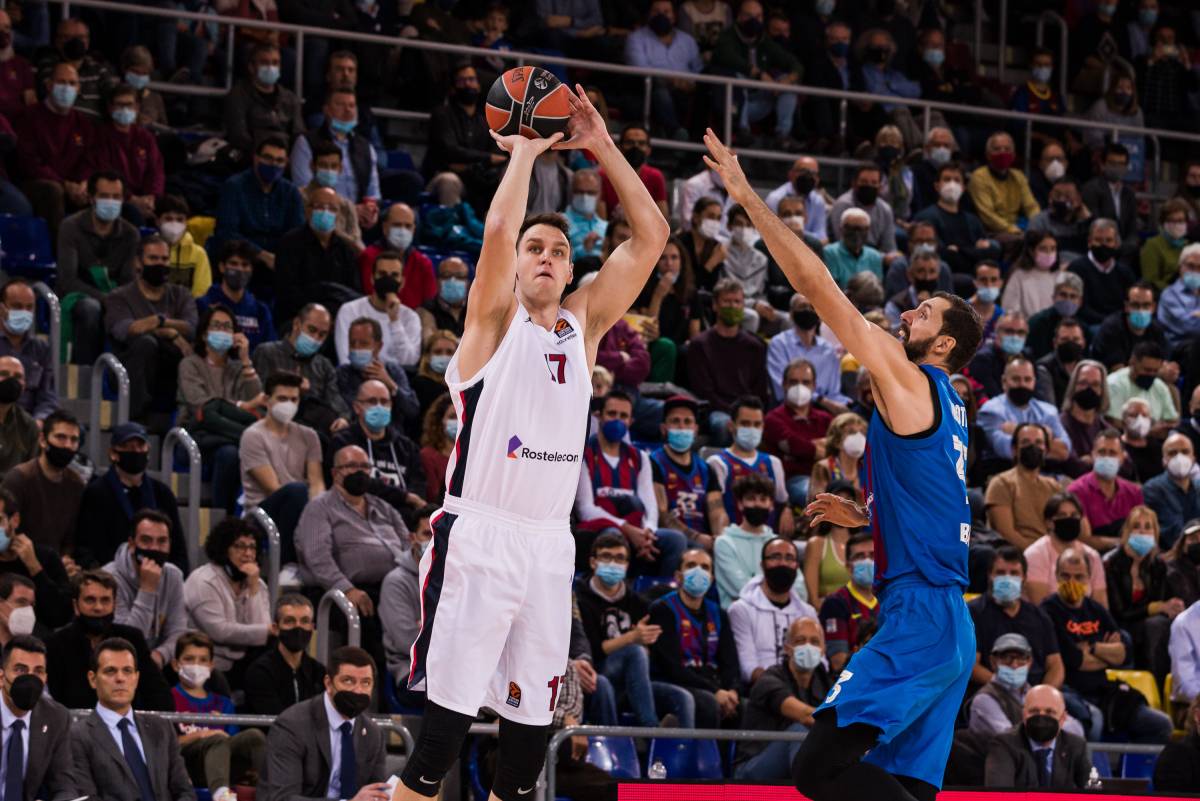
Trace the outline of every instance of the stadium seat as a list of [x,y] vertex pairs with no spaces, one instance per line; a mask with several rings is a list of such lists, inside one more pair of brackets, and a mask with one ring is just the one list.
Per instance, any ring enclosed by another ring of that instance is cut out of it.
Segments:
[[1149,671],[1108,669],[1105,674],[1110,681],[1123,681],[1143,694],[1151,708],[1166,711],[1161,699],[1156,681]]
[[1155,765],[1158,758],[1158,754],[1138,754],[1124,753],[1121,760],[1121,777],[1127,779],[1145,778],[1149,779],[1153,777]]
[[12,215],[0,215],[0,247],[3,253],[2,265],[4,270],[12,275],[47,281],[52,286],[56,263],[52,251],[48,227],[45,220],[39,217]]
[[593,736],[589,738],[589,747],[585,761],[603,770],[614,777],[636,779],[641,777],[641,770],[633,737],[624,737]]
[[[1173,699],[1173,679],[1172,674],[1168,673],[1164,680],[1162,694],[1164,709],[1175,726],[1182,718],[1182,708],[1187,703]],[[1178,740],[1187,735],[1184,729],[1174,728],[1172,738]]]
[[1112,778],[1111,764],[1107,752],[1097,751],[1092,751],[1092,762],[1098,773],[1101,778]]
[[663,738],[651,740],[647,762],[649,766],[660,760],[666,769],[666,776],[670,779],[722,779],[721,757],[715,740],[698,740]]
[[633,589],[636,594],[642,594],[654,587],[661,585],[669,585],[674,586],[674,579],[671,577],[663,577],[643,575],[639,575],[634,580],[633,585]]

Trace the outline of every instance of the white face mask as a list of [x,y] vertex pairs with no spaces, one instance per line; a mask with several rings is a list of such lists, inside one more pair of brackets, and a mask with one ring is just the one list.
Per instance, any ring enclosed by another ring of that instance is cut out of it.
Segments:
[[956,203],[961,197],[963,193],[963,188],[962,184],[956,181],[947,181],[942,184],[939,192],[941,199],[949,203]]
[[788,388],[786,395],[786,399],[789,404],[798,407],[804,407],[810,403],[812,396],[812,391],[808,386],[798,383]]
[[1126,425],[1127,429],[1134,435],[1139,438],[1147,435],[1151,427],[1151,421],[1149,417],[1145,415],[1138,415],[1127,420]]
[[1044,168],[1043,172],[1047,180],[1054,181],[1062,177],[1065,173],[1065,165],[1061,160],[1055,159]]
[[702,236],[708,239],[716,239],[720,233],[721,225],[719,220],[709,218],[702,221],[700,225],[699,230]]
[[1176,239],[1181,239],[1185,237],[1187,232],[1187,222],[1168,222],[1163,225],[1164,232]]
[[1172,477],[1178,479],[1182,479],[1190,474],[1194,465],[1194,460],[1186,454],[1182,453],[1177,453],[1169,459],[1166,463],[1167,470]]
[[787,227],[794,232],[798,233],[804,230],[805,223],[805,217],[800,215],[790,215],[781,219]]
[[180,665],[178,673],[182,682],[189,687],[196,688],[202,688],[207,681],[211,674],[211,669],[207,666],[195,664]]
[[164,239],[173,245],[181,239],[186,230],[186,223],[174,221],[163,222],[160,226],[160,232]]
[[290,401],[282,401],[272,405],[270,411],[272,417],[278,422],[286,425],[294,418],[298,410],[298,403]]
[[759,241],[760,237],[756,229],[749,226],[733,229],[732,233],[734,240],[738,242],[743,246],[747,248],[752,248]]
[[36,623],[36,616],[33,606],[15,607],[10,613],[7,625],[11,634],[15,636],[32,634]]
[[857,432],[844,437],[841,447],[841,451],[848,456],[856,459],[861,457],[865,451],[866,445],[866,437],[863,433]]

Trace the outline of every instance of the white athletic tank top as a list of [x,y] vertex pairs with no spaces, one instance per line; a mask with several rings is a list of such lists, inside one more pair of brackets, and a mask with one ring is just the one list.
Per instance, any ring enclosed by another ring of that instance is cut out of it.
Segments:
[[531,321],[523,305],[518,302],[517,311],[495,353],[470,381],[461,381],[456,353],[446,370],[446,379],[459,420],[459,430],[446,472],[447,494],[535,520],[568,520],[577,491],[582,453],[585,443],[591,384],[582,329],[574,315],[562,307],[552,332]]

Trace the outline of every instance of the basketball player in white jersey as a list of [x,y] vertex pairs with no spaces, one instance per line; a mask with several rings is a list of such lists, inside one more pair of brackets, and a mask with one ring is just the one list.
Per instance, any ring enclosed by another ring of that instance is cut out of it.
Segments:
[[[571,96],[570,139],[492,135],[511,160],[487,213],[483,246],[467,306],[464,334],[445,375],[461,425],[449,463],[444,505],[432,520],[433,540],[421,562],[422,624],[413,648],[409,688],[426,690],[427,700],[420,737],[403,774],[396,799],[434,797],[481,705],[500,714],[499,761],[491,797],[500,801],[527,801],[542,769],[549,726],[568,659],[574,542],[568,525],[584,449],[592,370],[600,339],[635,300],[662,252],[670,228],[641,181],[617,148],[581,86]],[[550,149],[590,149],[612,183],[632,229],[632,237],[613,251],[592,284],[561,298],[573,276],[566,222],[560,215],[524,216],[535,157]]]

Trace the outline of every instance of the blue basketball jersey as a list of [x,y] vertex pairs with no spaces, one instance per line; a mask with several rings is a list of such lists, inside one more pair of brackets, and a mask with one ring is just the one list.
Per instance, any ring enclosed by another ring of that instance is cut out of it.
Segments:
[[870,512],[875,551],[877,585],[883,585],[905,576],[919,577],[932,586],[968,585],[968,549],[971,529],[965,479],[968,438],[965,408],[944,371],[928,365],[920,365],[929,381],[934,410],[934,422],[927,432],[903,437],[892,432],[879,414],[873,415],[868,430],[864,487]]

